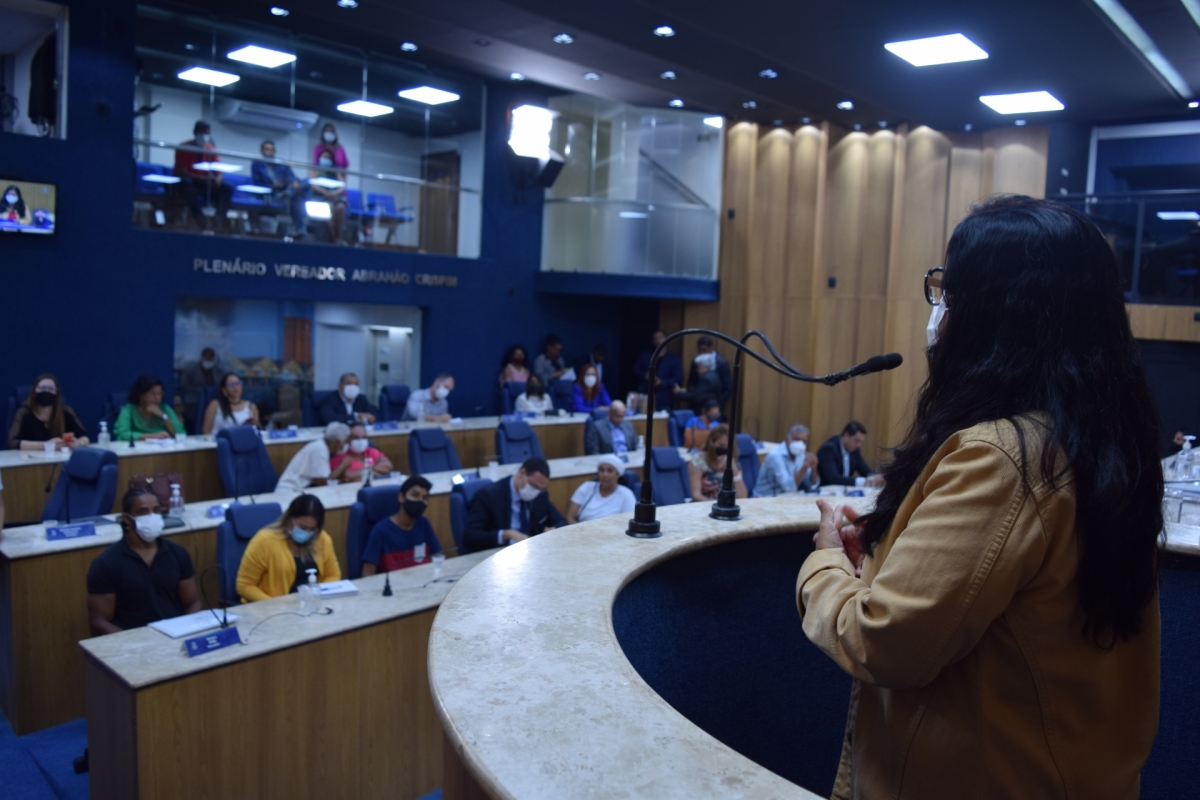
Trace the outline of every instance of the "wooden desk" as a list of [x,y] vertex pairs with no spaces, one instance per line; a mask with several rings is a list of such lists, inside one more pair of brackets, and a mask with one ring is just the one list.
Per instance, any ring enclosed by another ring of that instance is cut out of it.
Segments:
[[[117,511],[120,498],[131,477],[175,472],[183,476],[183,495],[188,502],[217,500],[225,495],[216,464],[216,447],[213,437],[193,436],[180,445],[167,448],[140,444],[130,449],[127,443],[115,443],[110,448],[119,456],[117,489],[112,511]],[[46,486],[57,479],[67,455],[47,456],[43,453],[27,451],[0,451],[0,477],[3,481],[7,520],[23,523],[39,521],[48,496]],[[454,444],[465,469],[474,469],[496,459],[495,432],[500,422],[500,417],[481,417],[440,425]],[[568,458],[583,454],[585,419],[582,414],[565,417],[548,417],[531,421],[547,459]],[[372,443],[388,456],[397,471],[409,475],[408,448],[409,433],[416,425],[404,422],[399,429],[374,431],[370,434]],[[297,451],[320,435],[320,427],[299,430],[297,438],[269,440],[266,449],[277,474],[281,474]],[[666,444],[667,432],[666,414],[659,414],[655,420],[655,440]],[[645,435],[646,419],[645,415],[630,419],[639,435]]]
[[[233,647],[189,659],[180,652],[180,643],[146,627],[80,642],[85,658],[91,797],[97,800],[138,800],[142,798],[292,798],[296,797],[417,798],[442,786],[442,736],[426,676],[427,641],[437,608],[453,583],[430,582],[432,566],[425,565],[391,574],[394,597],[381,597],[383,575],[359,580],[360,595],[324,601],[332,615],[267,617],[299,606],[294,596],[240,606],[238,627],[243,640],[258,621],[265,620],[242,647]],[[492,555],[490,551],[447,561],[444,576],[460,576]]]

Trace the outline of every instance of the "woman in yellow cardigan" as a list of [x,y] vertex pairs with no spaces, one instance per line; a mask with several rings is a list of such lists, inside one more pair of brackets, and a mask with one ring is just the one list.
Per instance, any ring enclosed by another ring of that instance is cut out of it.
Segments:
[[294,500],[279,521],[257,533],[248,544],[237,575],[236,588],[244,602],[263,600],[295,592],[299,586],[307,582],[307,569],[316,568],[319,583],[339,580],[341,575],[331,537],[323,530],[325,510],[319,499],[305,493]]

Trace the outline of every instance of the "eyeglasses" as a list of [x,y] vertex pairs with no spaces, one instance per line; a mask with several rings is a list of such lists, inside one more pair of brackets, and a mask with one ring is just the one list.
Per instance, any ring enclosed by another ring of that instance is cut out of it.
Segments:
[[242,387],[243,385],[242,381],[238,380],[226,381],[225,387],[228,388]]
[[944,280],[944,269],[941,267],[935,267],[927,272],[924,277],[924,289],[925,297],[928,303],[933,306],[937,306],[943,302],[944,296],[943,284]]

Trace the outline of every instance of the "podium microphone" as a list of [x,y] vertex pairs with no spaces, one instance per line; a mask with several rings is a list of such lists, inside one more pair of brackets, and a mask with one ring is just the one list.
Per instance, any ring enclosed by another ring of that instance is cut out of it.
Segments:
[[903,358],[901,354],[893,352],[889,354],[873,356],[861,364],[855,366],[845,372],[847,378],[857,377],[868,374],[894,369],[903,363]]

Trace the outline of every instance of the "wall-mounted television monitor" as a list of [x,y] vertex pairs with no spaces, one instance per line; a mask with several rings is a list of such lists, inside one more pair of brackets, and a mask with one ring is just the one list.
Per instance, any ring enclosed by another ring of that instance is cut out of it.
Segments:
[[55,231],[56,209],[56,185],[10,179],[0,177],[0,234],[9,233],[51,234]]

